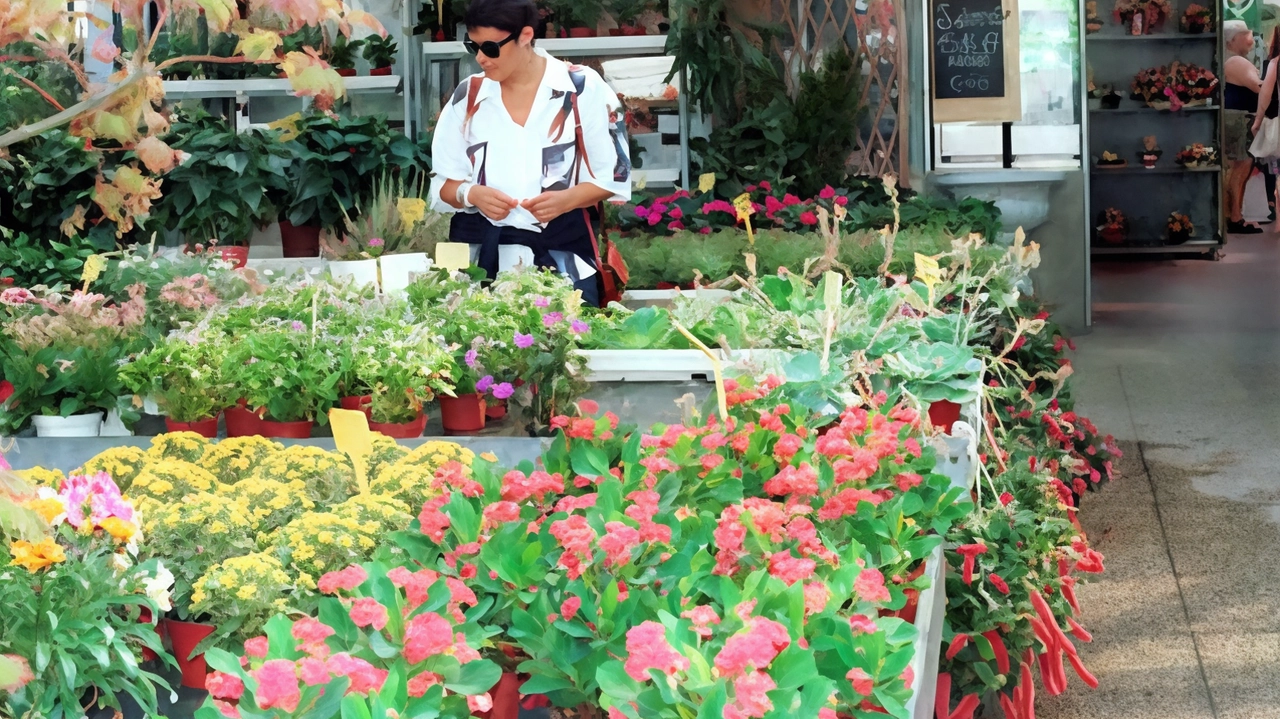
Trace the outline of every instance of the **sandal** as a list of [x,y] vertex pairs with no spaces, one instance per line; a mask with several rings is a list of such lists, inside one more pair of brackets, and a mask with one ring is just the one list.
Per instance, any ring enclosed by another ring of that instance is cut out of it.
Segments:
[[1262,234],[1264,231],[1261,227],[1243,222],[1235,222],[1229,221],[1227,225],[1228,234],[1240,234],[1244,235],[1255,234]]

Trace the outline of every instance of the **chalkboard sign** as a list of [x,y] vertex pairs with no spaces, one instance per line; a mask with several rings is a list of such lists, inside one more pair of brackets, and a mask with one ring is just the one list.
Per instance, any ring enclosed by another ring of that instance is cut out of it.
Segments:
[[1005,96],[1005,12],[1000,0],[932,0],[932,54],[934,73],[934,96],[939,99],[996,98]]

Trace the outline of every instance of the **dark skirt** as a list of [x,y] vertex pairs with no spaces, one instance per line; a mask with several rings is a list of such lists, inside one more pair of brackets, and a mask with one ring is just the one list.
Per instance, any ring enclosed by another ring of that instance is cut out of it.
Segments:
[[596,251],[593,242],[593,233],[598,230],[587,223],[599,221],[591,211],[575,210],[555,218],[540,232],[495,225],[478,212],[460,212],[453,215],[450,228],[450,241],[481,246],[477,264],[491,280],[496,276],[498,268],[499,245],[523,245],[533,250],[535,267],[559,269],[550,251],[561,251],[576,255],[597,271],[589,277],[580,279],[575,263],[568,263],[566,274],[577,289],[581,290],[583,302],[600,307],[600,270],[595,260]]

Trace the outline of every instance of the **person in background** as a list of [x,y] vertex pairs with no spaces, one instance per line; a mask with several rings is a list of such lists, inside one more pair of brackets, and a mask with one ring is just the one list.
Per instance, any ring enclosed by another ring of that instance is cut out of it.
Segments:
[[483,70],[461,82],[439,115],[432,143],[433,171],[431,198],[438,210],[456,212],[451,223],[450,240],[480,246],[479,264],[492,278],[497,272],[499,245],[524,245],[532,249],[536,266],[560,268],[583,292],[583,302],[599,305],[601,269],[595,237],[598,205],[606,200],[625,201],[631,198],[631,167],[623,113],[617,95],[595,71],[560,61],[534,46],[539,14],[532,0],[473,0],[464,15],[467,32],[464,44]]
[[1251,123],[1254,111],[1259,111],[1259,93],[1262,83],[1257,67],[1247,58],[1254,46],[1253,33],[1244,21],[1230,20],[1223,23],[1224,41],[1228,56],[1224,68],[1225,81],[1224,100],[1224,157],[1227,162],[1227,173],[1224,193],[1228,218],[1227,231],[1234,234],[1256,234],[1262,232],[1262,228],[1254,224],[1244,222],[1242,213],[1245,188],[1254,168],[1254,160],[1249,153]]

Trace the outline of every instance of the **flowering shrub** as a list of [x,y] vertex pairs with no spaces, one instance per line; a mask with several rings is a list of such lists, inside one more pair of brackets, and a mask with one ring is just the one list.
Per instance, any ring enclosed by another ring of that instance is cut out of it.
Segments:
[[327,409],[338,402],[337,386],[341,376],[333,346],[344,338],[327,338],[319,340],[312,334],[322,332],[323,327],[312,328],[300,320],[273,319],[264,321],[241,336],[228,347],[222,367],[222,375],[233,383],[233,394],[245,398],[251,408],[261,408],[265,419],[283,422],[313,420],[327,423]]
[[228,636],[244,639],[258,635],[269,618],[288,609],[287,593],[292,589],[292,583],[278,559],[270,552],[257,552],[227,559],[214,565],[194,582],[191,599],[191,615],[204,616],[218,628],[212,642]]
[[148,458],[154,461],[170,459],[199,465],[210,443],[205,437],[193,432],[172,432],[158,435],[151,439],[151,446],[147,452]]
[[283,450],[283,445],[278,442],[258,436],[228,438],[208,445],[199,463],[224,484],[231,484],[242,478],[248,477],[265,458]]
[[298,588],[302,590],[315,590],[317,579],[322,575],[369,558],[382,534],[381,527],[374,523],[362,522],[348,515],[344,516],[334,512],[308,512],[291,522],[280,530],[278,545],[288,558],[286,565],[295,575]]
[[[139,655],[144,648],[164,655],[153,622],[138,621],[144,610],[154,618],[168,605],[168,585],[171,580],[159,562],[134,563],[140,539],[137,514],[106,473],[69,476],[56,491],[44,487],[24,504],[42,518],[40,538],[20,539],[0,546],[0,601],[6,606],[0,628],[0,644],[9,660],[20,666],[19,682],[0,681],[0,704],[12,716],[55,716],[67,706],[84,707],[85,692],[94,687],[91,706],[120,708],[118,694],[129,694],[146,712],[157,712],[156,686],[169,688],[156,674],[138,669]],[[0,486],[9,486],[12,478],[0,475]]]
[[144,529],[148,542],[143,554],[163,561],[172,572],[175,580],[174,601],[179,617],[186,618],[194,583],[213,566],[227,559],[256,550],[255,527],[249,507],[241,500],[205,491],[195,491],[174,501],[150,501],[139,504],[145,520]]
[[264,478],[256,474],[238,482],[220,486],[216,493],[236,500],[250,510],[253,525],[262,533],[258,536],[259,545],[271,542],[271,533],[314,508],[315,504],[308,496],[305,482],[296,479],[284,481]]
[[[86,462],[82,467],[76,470],[73,474],[95,474],[102,472],[112,477],[122,492],[129,492],[132,481],[141,471],[149,460],[147,451],[135,446],[118,446],[105,450]],[[54,482],[50,482],[48,486],[56,486],[61,478]]]
[[379,423],[406,423],[416,420],[426,404],[438,394],[449,391],[449,379],[453,370],[453,358],[423,329],[402,322],[393,326],[378,327],[357,337],[352,346],[355,383],[354,395],[371,395],[371,421]]
[[131,491],[134,496],[152,499],[162,503],[181,499],[193,493],[213,491],[218,483],[214,476],[197,465],[177,459],[166,459],[154,460],[154,455],[148,455],[152,460],[134,479],[131,485]]
[[151,397],[173,421],[187,423],[213,418],[235,400],[221,371],[227,348],[219,335],[206,336],[194,333],[172,335],[136,357],[120,369],[122,381],[126,388],[141,399]]
[[324,505],[341,501],[357,491],[355,472],[350,460],[345,455],[306,445],[293,445],[267,457],[259,464],[254,473],[259,477],[290,482],[297,481],[305,484],[307,495],[311,500]]

